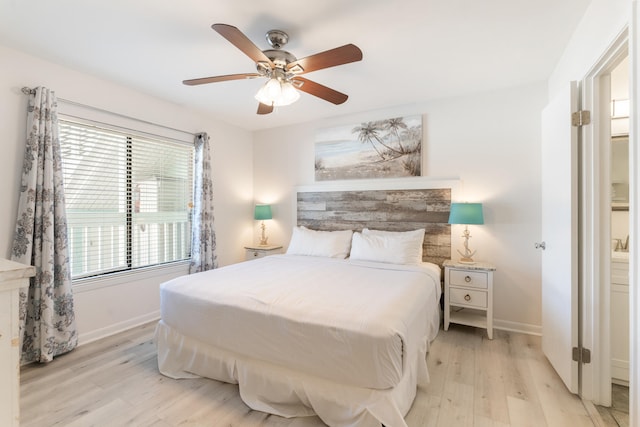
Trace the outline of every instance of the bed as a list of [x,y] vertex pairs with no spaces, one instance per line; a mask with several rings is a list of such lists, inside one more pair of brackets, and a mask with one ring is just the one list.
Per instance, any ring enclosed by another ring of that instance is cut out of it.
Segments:
[[[172,378],[206,377],[238,384],[241,398],[250,408],[286,417],[318,415],[329,426],[406,426],[404,419],[415,397],[417,386],[429,383],[426,360],[429,344],[437,334],[440,322],[440,266],[428,260],[433,234],[424,229],[385,232],[350,223],[357,232],[336,225],[335,214],[329,214],[333,223],[323,230],[317,215],[313,215],[314,230],[301,225],[295,228],[286,254],[267,257],[175,279],[161,285],[161,318],[156,330],[159,372]],[[298,224],[304,223],[305,208],[318,212],[318,203],[303,202],[308,194],[298,195]],[[403,221],[403,228],[414,228],[418,223]],[[445,240],[439,223],[437,240]],[[420,235],[417,253],[416,235]]]

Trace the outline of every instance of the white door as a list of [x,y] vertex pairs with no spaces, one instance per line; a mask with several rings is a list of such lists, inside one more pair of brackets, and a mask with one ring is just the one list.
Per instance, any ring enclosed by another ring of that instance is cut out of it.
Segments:
[[542,350],[568,388],[573,393],[578,393],[578,363],[572,360],[572,348],[578,346],[578,284],[577,277],[578,247],[577,243],[578,231],[578,150],[578,128],[571,126],[571,113],[577,110],[578,85],[574,81],[546,106],[542,114],[542,238],[546,248],[542,252]]

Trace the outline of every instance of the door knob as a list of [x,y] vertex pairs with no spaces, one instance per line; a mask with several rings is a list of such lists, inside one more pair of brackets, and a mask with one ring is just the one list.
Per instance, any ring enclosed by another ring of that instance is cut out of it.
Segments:
[[536,249],[540,249],[545,250],[546,248],[546,244],[543,240],[542,242],[537,242],[535,243],[535,247]]

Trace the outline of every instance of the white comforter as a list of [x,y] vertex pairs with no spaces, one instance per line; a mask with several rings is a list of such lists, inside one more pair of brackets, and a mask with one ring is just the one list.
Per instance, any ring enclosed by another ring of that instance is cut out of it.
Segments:
[[405,347],[428,337],[432,339],[437,331],[438,324],[432,324],[434,307],[427,308],[427,302],[439,300],[440,285],[439,272],[433,265],[409,266],[348,261],[322,258],[280,255],[229,266],[221,269],[179,278],[163,284],[161,288],[161,313],[163,322],[179,332],[213,346],[346,384],[381,389],[393,387],[399,382],[405,367]]
[[[416,380],[427,376],[424,355],[428,342],[435,338],[439,325],[440,271],[436,265],[405,266],[310,257],[284,255],[268,257],[172,280],[161,285],[161,333],[176,334],[194,342],[193,347],[204,345],[224,353],[282,368],[351,388],[391,391],[402,382],[402,389],[412,389],[404,384],[412,377],[413,393],[391,393],[414,396]],[[190,360],[181,368],[177,349],[162,348],[160,352],[167,360],[164,366],[172,366],[169,376],[180,377],[179,370],[189,371]],[[401,409],[407,411],[411,403],[402,402]]]

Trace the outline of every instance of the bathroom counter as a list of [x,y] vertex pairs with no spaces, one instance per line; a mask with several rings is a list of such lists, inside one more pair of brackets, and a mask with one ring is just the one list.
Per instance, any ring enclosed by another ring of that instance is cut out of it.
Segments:
[[628,263],[629,261],[629,252],[617,251],[612,251],[612,257],[611,257],[613,262],[621,262]]

